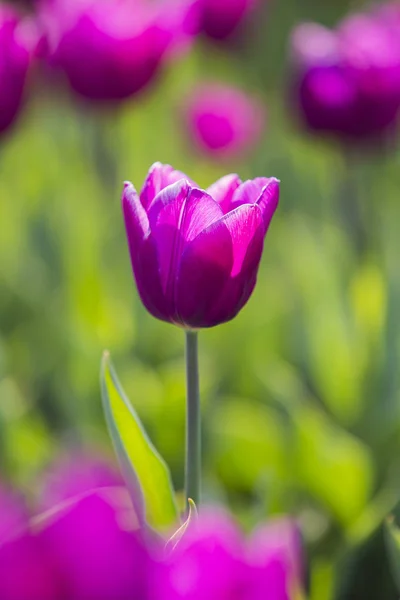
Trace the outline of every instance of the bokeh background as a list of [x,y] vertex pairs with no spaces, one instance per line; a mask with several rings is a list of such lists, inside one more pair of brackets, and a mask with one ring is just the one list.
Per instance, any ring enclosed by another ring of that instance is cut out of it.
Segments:
[[[122,182],[128,178],[139,188],[153,161],[169,162],[205,187],[227,172],[238,172],[242,178],[273,175],[281,179],[281,203],[268,234],[258,285],[248,305],[233,322],[200,334],[201,381],[204,437],[204,484],[206,500],[226,502],[248,528],[267,514],[288,512],[299,518],[310,553],[311,599],[343,598],[397,599],[386,563],[380,523],[400,498],[400,284],[399,267],[400,245],[400,156],[395,143],[384,149],[377,145],[351,153],[327,137],[314,136],[297,125],[289,92],[288,44],[291,28],[308,19],[332,27],[349,11],[366,7],[362,2],[298,0],[262,2],[236,38],[221,44],[200,36],[189,50],[168,63],[146,89],[113,110],[77,100],[66,86],[51,85],[38,67],[30,74],[28,98],[17,122],[0,138],[0,475],[32,495],[47,465],[71,447],[94,450],[113,456],[100,405],[99,366],[103,349],[109,349],[121,381],[154,443],[169,464],[176,489],[182,489],[185,394],[182,332],[150,317],[139,302],[132,277],[120,205]],[[236,86],[257,97],[267,112],[261,142],[247,155],[219,161],[198,151],[188,135],[182,105],[197,84],[210,79]]]

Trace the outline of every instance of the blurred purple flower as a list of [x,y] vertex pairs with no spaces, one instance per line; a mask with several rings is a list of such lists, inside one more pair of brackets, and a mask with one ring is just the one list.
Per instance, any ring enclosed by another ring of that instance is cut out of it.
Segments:
[[139,525],[126,489],[113,487],[89,491],[56,505],[29,523],[22,516],[22,526],[19,513],[17,520],[9,501],[14,497],[8,493],[5,503],[5,491],[0,496],[0,509],[6,510],[9,517],[7,532],[13,523],[16,528],[14,534],[0,540],[0,600],[131,600],[135,598],[142,600],[203,600],[289,600],[291,593],[299,590],[303,582],[302,555],[299,533],[295,524],[287,519],[272,521],[260,526],[246,543],[230,516],[220,510],[203,508],[199,518],[192,521],[172,551],[165,551],[165,540]]
[[1,484],[0,485],[0,543],[16,532],[25,528],[29,518],[28,510],[24,498],[18,493]]
[[166,3],[147,0],[42,0],[41,20],[47,40],[47,56],[50,66],[64,73],[72,89],[84,98],[96,101],[121,101],[140,91],[154,78],[167,52],[173,48],[175,44],[194,33],[195,25],[193,21],[192,0],[170,0]]
[[200,0],[201,6],[201,29],[207,36],[216,40],[223,40],[235,33],[238,28],[257,4],[257,0]]
[[186,120],[189,133],[199,149],[214,158],[227,159],[234,157],[240,157],[252,148],[260,138],[262,133],[265,119],[265,113],[261,104],[255,99],[236,88],[217,84],[203,84],[194,90],[187,102],[186,111]]
[[57,577],[65,598],[77,600],[130,600],[134,597],[146,600],[151,564],[150,553],[146,550],[141,530],[137,530],[138,525],[125,490],[119,490],[111,489],[90,492],[68,502],[54,516],[50,515],[37,535],[40,542],[51,557],[51,566]]
[[299,573],[298,564],[302,559],[301,548],[292,546],[292,539],[299,536],[296,526],[289,521],[283,520],[264,525],[246,542],[230,517],[222,512],[203,509],[197,522],[191,526],[170,556],[162,563],[155,579],[155,597],[165,600],[244,600],[289,600],[302,588],[302,580],[298,578]]
[[41,505],[45,510],[63,501],[93,489],[123,485],[123,480],[118,470],[113,467],[111,463],[97,454],[83,453],[72,453],[65,457],[54,462],[49,469],[43,479],[42,501]]
[[169,166],[157,163],[151,168],[139,196],[131,183],[125,183],[122,199],[125,222],[132,265],[140,297],[147,310],[156,318],[188,328],[210,327],[231,320],[247,302],[255,286],[265,236],[279,200],[279,181],[274,178],[259,178],[242,183],[237,175],[227,175],[215,183],[205,191],[199,188],[182,173]]
[[351,16],[341,23],[336,30],[332,31],[312,23],[302,24],[295,29],[292,35],[292,63],[293,75],[292,96],[297,105],[297,109],[300,117],[309,129],[331,134],[344,141],[353,142],[378,139],[393,132],[396,126],[400,104],[400,38],[383,20],[371,14],[359,14]]
[[8,129],[14,122],[19,113],[22,106],[26,84],[34,43],[34,36],[29,23],[23,21],[17,12],[9,5],[0,5],[0,133]]

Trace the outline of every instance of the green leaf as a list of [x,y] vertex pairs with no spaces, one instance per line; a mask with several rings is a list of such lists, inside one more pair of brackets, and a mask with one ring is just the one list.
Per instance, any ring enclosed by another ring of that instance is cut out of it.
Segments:
[[141,521],[145,521],[152,527],[157,529],[166,527],[175,523],[177,519],[177,510],[175,502],[175,498],[168,467],[150,441],[136,413],[122,389],[110,360],[108,352],[103,355],[101,370],[101,383],[103,406],[107,424],[120,465],[138,517]]
[[176,548],[179,544],[189,527],[193,525],[197,521],[198,515],[197,509],[194,501],[190,498],[188,499],[189,509],[189,513],[187,518],[183,524],[179,528],[171,537],[167,542],[165,546],[165,551],[168,555],[172,553]]
[[400,530],[395,522],[394,516],[389,516],[385,522],[385,539],[389,557],[389,561],[393,578],[396,583],[398,589],[400,592]]

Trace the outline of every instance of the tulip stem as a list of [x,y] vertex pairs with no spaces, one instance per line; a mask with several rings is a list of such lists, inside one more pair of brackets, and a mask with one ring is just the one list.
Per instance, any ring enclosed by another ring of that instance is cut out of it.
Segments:
[[200,499],[201,456],[201,423],[200,404],[199,383],[198,360],[198,336],[197,332],[191,331],[186,331],[186,370],[187,392],[186,433],[186,452],[185,475],[185,491],[186,499],[191,498],[198,506]]

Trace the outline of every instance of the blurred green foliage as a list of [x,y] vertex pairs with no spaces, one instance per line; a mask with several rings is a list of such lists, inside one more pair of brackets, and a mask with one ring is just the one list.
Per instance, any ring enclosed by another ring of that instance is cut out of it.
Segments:
[[[139,187],[152,161],[170,162],[205,187],[227,172],[238,171],[243,178],[271,174],[282,179],[281,205],[269,232],[257,289],[249,304],[233,322],[201,334],[201,377],[204,430],[204,471],[206,499],[227,501],[248,527],[269,513],[290,511],[300,519],[313,557],[311,576],[313,600],[332,598],[337,565],[374,531],[400,495],[400,383],[399,379],[400,319],[399,153],[362,155],[352,163],[328,142],[313,139],[298,131],[288,111],[285,83],[284,53],[290,27],[302,18],[331,23],[344,14],[348,2],[272,2],[243,46],[219,48],[200,42],[189,56],[171,67],[151,90],[113,113],[79,105],[59,90],[49,90],[39,81],[29,107],[13,134],[0,141],[0,457],[2,473],[32,491],[39,472],[64,445],[95,445],[111,450],[102,414],[98,376],[101,351],[110,349],[122,383],[154,443],[171,468],[176,490],[183,484],[184,396],[183,335],[179,330],[151,318],[140,305],[132,278],[120,208],[121,181],[130,179]],[[268,107],[268,127],[261,147],[247,163],[220,165],[196,155],[185,137],[178,108],[193,84],[206,77],[220,78],[258,92]],[[369,243],[359,252],[355,228],[349,229],[349,210],[356,215],[358,229]]]

